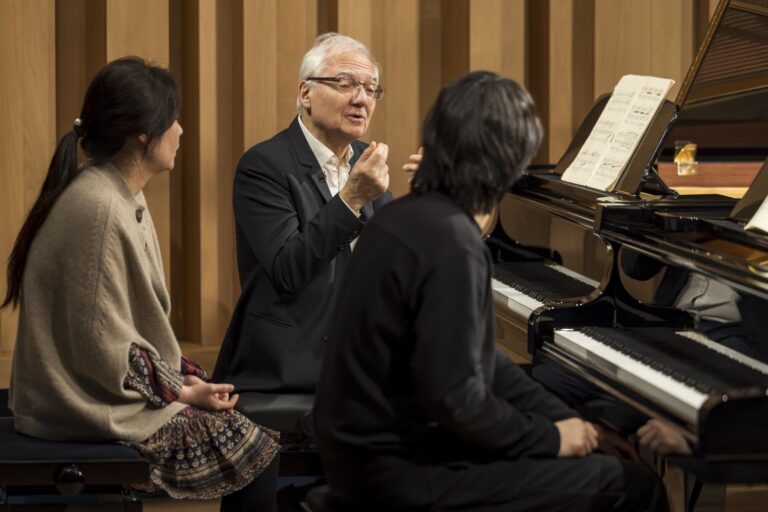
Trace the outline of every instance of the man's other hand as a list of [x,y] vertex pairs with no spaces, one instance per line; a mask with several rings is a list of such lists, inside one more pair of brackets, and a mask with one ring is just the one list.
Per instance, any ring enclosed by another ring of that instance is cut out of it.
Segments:
[[410,173],[409,182],[412,178],[412,174],[417,171],[422,161],[423,157],[424,149],[422,145],[415,154],[410,154],[408,163],[404,164],[402,168],[405,172]]
[[663,455],[676,454],[690,454],[691,450],[690,446],[684,436],[679,432],[670,424],[660,419],[654,418],[647,421],[646,424],[638,429],[637,434],[639,438],[639,442],[644,446]]

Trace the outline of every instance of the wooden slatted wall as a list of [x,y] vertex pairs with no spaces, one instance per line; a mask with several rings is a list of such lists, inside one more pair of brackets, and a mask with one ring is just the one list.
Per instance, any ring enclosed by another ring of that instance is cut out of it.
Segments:
[[[421,119],[443,83],[471,69],[490,69],[525,83],[538,101],[548,136],[538,161],[556,161],[595,97],[609,90],[623,73],[646,73],[682,80],[716,0],[71,0],[1,0],[0,13],[0,259],[5,263],[23,218],[34,199],[58,137],[71,127],[91,75],[108,60],[133,53],[170,67],[180,81],[184,96],[182,149],[175,171],[151,181],[147,194],[157,224],[174,307],[172,320],[186,351],[211,365],[238,294],[230,187],[236,160],[245,149],[285,127],[295,113],[298,62],[317,34],[334,29],[353,36],[368,44],[383,66],[382,78],[388,94],[378,107],[367,138],[389,143],[393,190],[398,196],[408,189],[399,167],[418,146]],[[16,327],[14,311],[0,311],[0,386],[7,385]],[[5,274],[0,272],[0,291],[5,292]]]

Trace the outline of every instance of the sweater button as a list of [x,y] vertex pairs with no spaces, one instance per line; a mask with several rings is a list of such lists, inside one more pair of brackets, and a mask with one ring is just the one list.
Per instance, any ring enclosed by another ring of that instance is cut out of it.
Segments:
[[136,219],[138,223],[141,223],[143,215],[143,213],[141,209],[137,209],[135,213]]
[[323,342],[327,342],[328,340],[328,336],[326,335],[324,335],[322,339],[323,339]]

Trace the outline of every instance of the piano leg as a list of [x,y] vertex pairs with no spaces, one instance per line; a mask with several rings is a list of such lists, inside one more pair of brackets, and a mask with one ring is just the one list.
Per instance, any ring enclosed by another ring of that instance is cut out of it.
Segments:
[[656,462],[655,466],[664,483],[666,489],[671,512],[693,512],[698,509],[710,512],[718,512],[725,511],[726,495],[726,485],[719,483],[709,483],[705,485],[702,481],[677,466],[668,463],[664,457],[656,455]]
[[671,512],[687,512],[687,497],[689,493],[687,482],[686,474],[682,469],[672,466],[667,466],[665,460],[659,460],[662,467],[663,481],[666,489]]

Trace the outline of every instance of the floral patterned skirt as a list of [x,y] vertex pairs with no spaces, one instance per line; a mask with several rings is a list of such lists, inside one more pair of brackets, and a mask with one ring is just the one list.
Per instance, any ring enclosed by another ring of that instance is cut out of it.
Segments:
[[151,462],[150,483],[133,487],[138,490],[146,492],[166,491],[172,498],[214,499],[241,489],[246,486],[269,465],[279,451],[279,434],[255,424],[238,412],[208,412],[190,406],[181,411],[155,433],[141,443],[127,443]]

